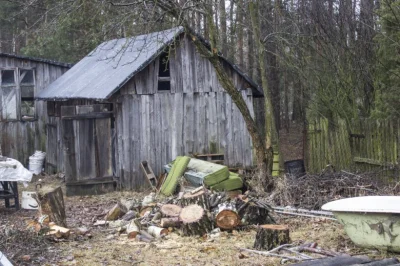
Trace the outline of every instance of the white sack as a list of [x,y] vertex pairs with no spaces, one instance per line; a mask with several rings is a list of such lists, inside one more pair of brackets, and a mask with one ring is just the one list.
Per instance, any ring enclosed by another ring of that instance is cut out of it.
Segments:
[[6,161],[0,161],[0,181],[15,181],[26,182],[30,182],[32,178],[32,173],[28,170],[18,161],[14,159],[9,158],[8,157]]

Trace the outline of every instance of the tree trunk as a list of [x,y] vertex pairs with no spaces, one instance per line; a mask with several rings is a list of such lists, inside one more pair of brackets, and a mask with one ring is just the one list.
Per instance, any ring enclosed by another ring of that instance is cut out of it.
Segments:
[[257,229],[256,240],[255,238],[254,248],[258,250],[270,250],[281,245],[286,244],[290,242],[289,234],[289,230],[287,226],[281,225],[262,225]]
[[277,134],[275,125],[273,108],[272,103],[272,94],[270,88],[268,87],[267,74],[266,70],[265,61],[264,48],[261,42],[260,35],[260,23],[256,11],[258,7],[252,0],[249,4],[250,14],[251,19],[253,27],[253,31],[256,47],[256,52],[259,62],[261,74],[262,87],[263,87],[265,103],[266,138],[267,162],[267,173],[270,177],[272,170],[273,150],[273,146],[278,144]]
[[65,208],[63,197],[63,193],[61,187],[54,188],[50,187],[44,187],[38,191],[37,195],[38,199],[39,209],[41,215],[48,215],[50,222],[54,222],[57,226],[67,227],[66,219]]

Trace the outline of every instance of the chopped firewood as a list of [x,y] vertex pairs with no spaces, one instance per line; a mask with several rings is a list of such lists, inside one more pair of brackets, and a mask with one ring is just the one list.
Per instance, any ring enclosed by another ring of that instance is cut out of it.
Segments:
[[138,225],[135,220],[132,220],[128,225],[126,229],[127,235],[129,239],[131,239],[136,238],[136,237],[139,233],[140,230]]
[[148,239],[152,240],[155,238],[153,236],[148,233],[144,230],[140,230],[139,232],[141,233],[139,234],[147,238]]
[[240,218],[238,214],[234,205],[232,204],[225,203],[219,205],[217,211],[216,209],[215,222],[216,224],[219,228],[229,230],[233,229],[237,226],[238,226],[240,222]]
[[195,235],[202,236],[208,233],[212,230],[212,223],[209,217],[209,213],[200,206],[195,204],[194,205],[190,205],[183,208],[179,216],[180,220],[183,222],[182,227],[182,231],[183,235],[188,236]]
[[289,235],[289,228],[284,225],[280,225],[269,224],[265,225],[258,226],[255,242],[253,247],[258,250],[270,250],[278,246],[289,243],[290,240]]
[[169,233],[168,229],[155,226],[149,226],[148,231],[149,234],[157,238],[160,238],[168,234]]
[[143,208],[140,210],[139,216],[142,217],[143,217],[147,214],[148,215],[153,209],[153,207],[151,206],[147,206]]
[[40,231],[42,227],[40,223],[38,221],[34,220],[29,220],[27,223],[27,229],[30,229],[36,231],[34,232],[38,232]]
[[160,224],[160,226],[164,228],[175,227],[179,227],[181,224],[181,220],[180,222],[179,217],[172,217],[170,218],[162,218]]
[[129,221],[137,217],[137,213],[134,211],[131,210],[129,211],[124,215],[123,215],[121,219],[125,221]]
[[138,235],[140,234],[136,235],[135,239],[138,241],[149,243],[152,242],[152,239],[150,239],[142,235]]
[[125,206],[120,203],[117,203],[113,208],[109,210],[105,217],[105,220],[108,221],[113,221],[118,219],[123,216],[123,215],[127,213],[127,210]]
[[52,188],[54,187],[42,187],[35,196],[39,206],[39,211],[41,215],[48,215],[50,221],[67,228],[65,209],[63,194],[61,187]]
[[70,229],[63,227],[59,226],[52,222],[50,222],[49,225],[50,230],[46,235],[54,236],[57,238],[68,238],[70,234]]
[[158,222],[161,218],[162,217],[162,213],[160,212],[156,212],[153,217],[152,220],[152,222]]
[[109,222],[107,221],[102,220],[98,220],[92,225],[97,226],[104,226],[109,224]]
[[181,201],[182,206],[186,206],[194,204],[196,204],[202,207],[207,210],[210,208],[209,199],[207,193],[202,189],[203,190],[198,190],[198,191],[194,193],[190,192],[189,193],[185,193],[182,198]]
[[164,204],[161,208],[160,210],[163,215],[170,217],[178,217],[182,209],[180,206],[173,204]]

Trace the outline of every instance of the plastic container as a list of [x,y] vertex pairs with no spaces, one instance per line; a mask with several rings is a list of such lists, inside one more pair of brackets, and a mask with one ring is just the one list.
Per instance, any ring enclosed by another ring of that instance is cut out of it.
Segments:
[[296,177],[300,177],[304,175],[305,173],[304,161],[300,159],[299,160],[295,160],[287,161],[284,163],[285,171],[288,174],[292,175]]
[[46,154],[45,152],[39,151],[35,151],[35,153],[31,156],[29,158],[29,170],[34,174],[40,174],[43,168],[43,164]]
[[21,205],[23,209],[38,209],[38,205],[36,200],[32,197],[32,195],[36,195],[36,192],[24,191],[22,191],[22,203]]

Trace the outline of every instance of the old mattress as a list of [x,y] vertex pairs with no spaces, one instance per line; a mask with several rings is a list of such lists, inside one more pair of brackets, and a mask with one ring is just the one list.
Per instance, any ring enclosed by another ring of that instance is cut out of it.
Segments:
[[184,174],[188,165],[191,160],[191,158],[186,156],[178,156],[175,160],[169,173],[167,177],[160,190],[161,193],[167,196],[168,196],[172,195],[175,191],[178,184],[179,180]]
[[[188,170],[185,176],[187,179],[193,183],[196,180],[191,180],[191,178],[196,178],[203,182],[207,186],[211,186],[219,183],[229,178],[229,170],[227,166],[217,164],[197,159],[191,159],[188,165]],[[196,173],[192,176],[191,173]]]
[[230,172],[229,178],[219,183],[212,186],[211,187],[212,190],[219,191],[230,191],[239,189],[243,187],[243,183],[242,179],[238,174]]

